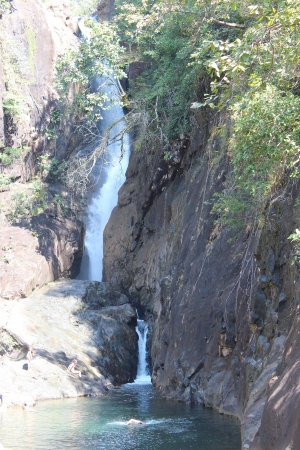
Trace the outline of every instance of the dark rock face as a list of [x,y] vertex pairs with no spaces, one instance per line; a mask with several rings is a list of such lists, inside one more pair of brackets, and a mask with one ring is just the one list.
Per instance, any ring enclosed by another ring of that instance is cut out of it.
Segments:
[[138,348],[137,339],[137,334],[135,328],[137,324],[135,309],[129,304],[126,296],[116,291],[112,291],[109,285],[106,283],[93,282],[90,286],[87,291],[84,301],[87,306],[78,316],[82,323],[88,322],[94,327],[95,333],[95,343],[99,349],[99,354],[98,363],[101,368],[101,372],[115,384],[119,384],[131,382],[135,379],[137,371],[137,352]]
[[39,237],[39,252],[45,257],[49,264],[54,279],[58,278],[62,275],[69,276],[74,279],[79,274],[81,261],[84,249],[85,225],[79,219],[58,216],[54,217],[47,214],[41,214],[32,219],[32,225]]
[[282,359],[285,339],[291,329],[299,301],[298,274],[297,263],[291,264],[296,250],[287,238],[295,229],[299,216],[299,207],[293,205],[298,193],[298,187],[288,187],[286,195],[278,198],[266,210],[263,219],[253,231],[245,229],[239,234],[216,225],[210,212],[215,192],[221,192],[229,165],[224,149],[226,142],[211,132],[215,123],[202,112],[197,115],[198,126],[190,144],[183,139],[176,144],[169,158],[165,159],[154,156],[132,153],[125,183],[119,192],[119,204],[113,211],[104,236],[104,279],[110,280],[117,289],[128,294],[132,302],[143,311],[152,328],[151,358],[153,383],[163,396],[190,402],[200,402],[221,412],[238,416],[242,422],[243,445],[250,446],[260,426],[261,417],[268,397],[260,435],[262,441],[262,432],[265,422],[271,430],[274,407],[269,385],[274,376],[283,377],[285,364],[294,365]]
[[98,15],[98,22],[110,20],[113,12],[115,8],[115,4],[114,0],[99,0],[98,3],[97,11]]

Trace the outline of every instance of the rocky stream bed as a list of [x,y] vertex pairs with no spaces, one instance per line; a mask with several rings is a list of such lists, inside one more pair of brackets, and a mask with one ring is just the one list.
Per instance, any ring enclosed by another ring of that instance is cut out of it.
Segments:
[[[135,377],[137,368],[137,335],[135,331],[136,315],[134,308],[129,304],[126,296],[110,290],[108,284],[73,280],[62,280],[48,285],[24,299],[17,301],[1,300],[0,377],[1,394],[5,405],[16,405],[33,404],[38,400],[80,396],[85,395],[104,395],[111,386],[132,381]],[[65,371],[74,357],[78,360],[78,368],[82,373],[81,379]],[[33,342],[36,352],[28,371],[26,355],[29,347]]]

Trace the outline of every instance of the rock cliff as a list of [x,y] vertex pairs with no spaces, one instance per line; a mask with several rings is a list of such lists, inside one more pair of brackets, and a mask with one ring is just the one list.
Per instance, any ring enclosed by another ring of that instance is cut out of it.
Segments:
[[129,295],[130,299],[144,314],[152,328],[151,346],[152,380],[154,385],[164,397],[190,402],[198,402],[224,413],[239,417],[242,423],[243,448],[249,448],[255,437],[252,449],[282,449],[296,440],[296,422],[289,419],[297,393],[288,389],[297,381],[298,336],[299,279],[297,248],[287,239],[299,222],[298,183],[287,185],[285,191],[268,206],[253,229],[245,229],[238,233],[220,225],[211,211],[215,193],[222,191],[229,165],[226,149],[226,133],[217,131],[231,128],[224,116],[212,117],[207,111],[195,114],[196,126],[190,140],[183,138],[175,143],[171,152],[163,157],[158,149],[151,155],[141,152],[133,152],[127,172],[127,179],[120,191],[118,205],[113,211],[104,235],[104,279],[112,282],[114,287]]
[[[52,112],[63,110],[54,87],[55,66],[57,59],[66,49],[77,45],[74,29],[67,3],[54,0],[47,2],[29,0],[25,2],[15,0],[9,14],[3,14],[0,20],[0,207],[0,297],[12,299],[27,296],[33,289],[57,278],[61,275],[75,275],[82,256],[85,229],[83,223],[73,217],[68,210],[62,210],[56,201],[65,202],[69,193],[61,186],[42,188],[37,189],[32,179],[43,162],[40,158],[59,158],[69,153],[78,142],[78,135],[74,134],[74,118],[69,114],[61,115],[53,136],[49,132]],[[43,204],[41,211],[36,211],[32,220],[26,214],[28,209],[27,200],[34,193]],[[77,87],[69,91],[70,101]],[[18,214],[17,220],[9,215]]]

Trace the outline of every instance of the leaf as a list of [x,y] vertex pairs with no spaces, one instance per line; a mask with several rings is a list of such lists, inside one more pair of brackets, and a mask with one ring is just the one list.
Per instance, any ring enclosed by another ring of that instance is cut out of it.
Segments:
[[212,61],[209,63],[209,67],[213,69],[216,73],[216,74],[219,78],[220,75],[219,68],[216,62],[217,61]]
[[206,104],[195,102],[192,103],[190,108],[193,109],[197,109],[204,106]]

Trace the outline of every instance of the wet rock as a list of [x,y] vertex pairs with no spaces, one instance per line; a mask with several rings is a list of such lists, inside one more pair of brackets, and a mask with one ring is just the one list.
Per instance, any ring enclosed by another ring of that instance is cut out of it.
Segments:
[[272,279],[272,283],[278,287],[280,288],[281,286],[281,280],[280,278],[281,276],[279,271],[276,271],[273,275]]
[[279,296],[279,303],[285,302],[287,300],[287,296],[286,296],[285,292],[281,292]]
[[264,318],[265,313],[266,309],[266,298],[265,294],[263,290],[260,286],[258,286],[256,292],[256,297],[254,305],[254,311],[260,318]]
[[275,272],[274,271],[275,263],[276,260],[275,257],[275,253],[271,246],[268,246],[268,252],[266,258],[266,269],[271,273]]
[[270,345],[265,336],[262,335],[258,337],[257,344],[257,353],[260,357],[264,358],[268,352]]
[[[10,337],[15,354],[3,345],[4,336],[0,334],[1,344],[4,351],[0,365],[0,379],[1,393],[7,405],[13,404],[20,405],[43,399],[69,397],[83,395],[103,395],[111,385],[133,381],[137,368],[137,335],[135,331],[136,316],[134,308],[127,303],[120,306],[109,306],[111,292],[106,298],[106,306],[102,308],[106,286],[86,281],[66,280],[50,284],[18,302],[8,302],[11,307],[7,311],[5,323],[1,323],[5,330],[4,334]],[[74,357],[78,360],[78,369],[83,373],[80,379],[65,371]],[[35,342],[35,355],[30,367],[27,366],[26,353],[21,349]],[[95,292],[92,296],[93,300],[89,302],[89,292],[101,290],[101,297],[95,310]]]

